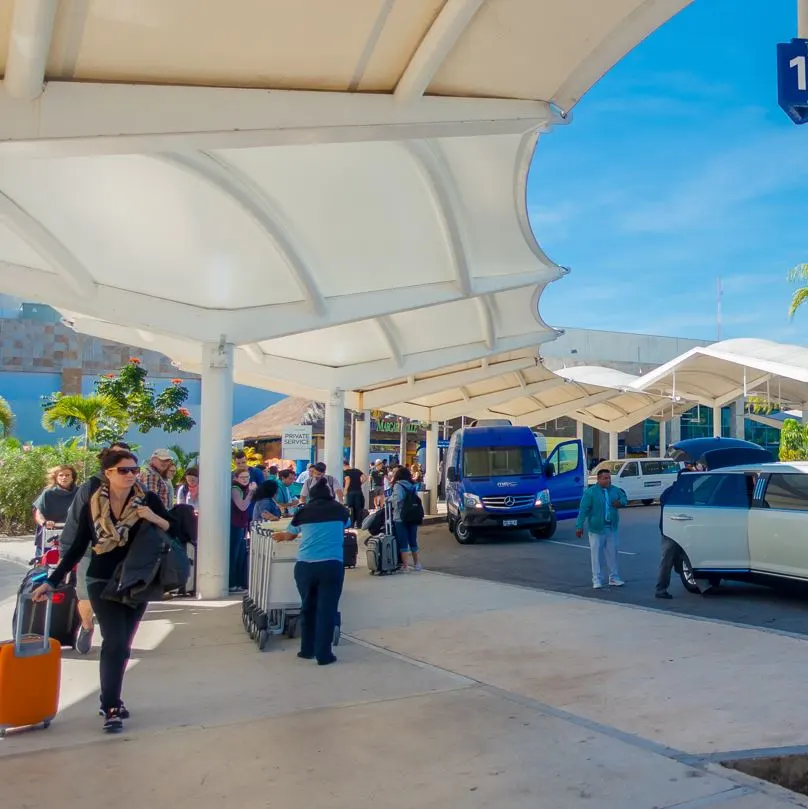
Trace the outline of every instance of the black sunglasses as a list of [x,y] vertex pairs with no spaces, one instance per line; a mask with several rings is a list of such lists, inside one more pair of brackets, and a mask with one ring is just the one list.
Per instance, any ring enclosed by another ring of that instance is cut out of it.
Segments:
[[115,471],[122,476],[129,474],[136,475],[140,473],[140,466],[121,466],[119,467],[115,467]]

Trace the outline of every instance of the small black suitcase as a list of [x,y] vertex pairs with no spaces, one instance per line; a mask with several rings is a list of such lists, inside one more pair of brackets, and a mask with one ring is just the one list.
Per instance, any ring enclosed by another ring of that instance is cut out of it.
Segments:
[[343,560],[345,568],[355,568],[357,563],[358,551],[358,547],[357,534],[353,531],[347,529],[344,533],[343,548]]
[[[55,589],[53,593],[50,637],[56,640],[63,646],[74,647],[81,622],[78,610],[78,600],[74,582],[70,582]],[[49,569],[44,566],[36,566],[26,573],[18,591],[18,604],[12,619],[12,627],[16,626],[17,610],[21,603],[23,608],[22,623],[22,633],[43,635],[44,631],[46,607],[46,602],[35,603],[30,599],[20,599],[20,596],[31,592],[44,582],[49,574]]]

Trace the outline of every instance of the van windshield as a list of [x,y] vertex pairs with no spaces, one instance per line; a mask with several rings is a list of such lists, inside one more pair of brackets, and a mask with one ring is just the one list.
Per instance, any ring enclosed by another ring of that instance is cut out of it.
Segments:
[[540,475],[542,471],[542,463],[538,447],[489,447],[469,448],[464,451],[463,471],[465,477],[470,478],[505,477],[512,476]]

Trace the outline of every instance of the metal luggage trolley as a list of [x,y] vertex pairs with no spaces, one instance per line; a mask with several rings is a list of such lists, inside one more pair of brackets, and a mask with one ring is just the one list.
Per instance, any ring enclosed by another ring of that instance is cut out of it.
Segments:
[[291,639],[297,634],[301,603],[294,577],[294,566],[296,561],[298,540],[279,542],[272,540],[272,531],[283,531],[288,525],[289,519],[273,522],[252,522],[250,529],[251,538],[248,592],[243,601],[243,621],[245,629],[253,640],[257,642],[259,649],[263,651],[270,635],[284,634]]

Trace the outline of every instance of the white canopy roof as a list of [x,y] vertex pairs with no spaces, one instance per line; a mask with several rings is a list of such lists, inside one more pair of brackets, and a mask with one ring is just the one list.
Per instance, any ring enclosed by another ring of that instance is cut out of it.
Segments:
[[[131,328],[141,330],[162,346],[168,334],[189,340],[248,344],[259,361],[263,340],[375,318],[381,344],[392,329],[384,318],[400,311],[543,285],[561,274],[539,249],[529,229],[524,188],[536,138],[562,118],[555,105],[568,110],[597,79],[646,35],[687,4],[687,0],[487,0],[232,0],[226,5],[210,0],[88,0],[78,3],[61,0],[0,0],[0,64],[5,76],[0,101],[0,289],[105,322],[112,338],[128,341]],[[351,365],[370,360],[364,339],[355,339]]]
[[661,367],[642,376],[634,385],[635,389],[691,399],[707,406],[724,406],[743,396],[758,396],[778,406],[802,406],[808,399],[808,348],[758,339],[743,338],[724,341],[705,347],[697,347]]

